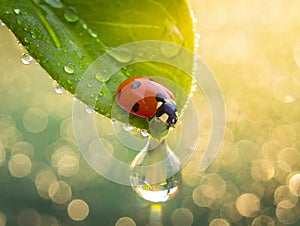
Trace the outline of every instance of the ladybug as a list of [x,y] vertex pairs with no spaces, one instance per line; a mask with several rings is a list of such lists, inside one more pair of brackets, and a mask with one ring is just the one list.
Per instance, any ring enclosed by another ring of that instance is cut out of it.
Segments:
[[140,76],[136,76],[128,79],[123,82],[117,89],[115,98],[117,103],[125,110],[136,116],[150,119],[155,116],[167,124],[168,128],[172,126],[174,127],[178,119],[177,113],[177,109],[173,93],[164,86],[151,78],[147,77]]

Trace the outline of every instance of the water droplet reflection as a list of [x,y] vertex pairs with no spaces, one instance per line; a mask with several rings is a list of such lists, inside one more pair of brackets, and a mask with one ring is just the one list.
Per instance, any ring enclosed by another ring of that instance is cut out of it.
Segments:
[[[180,163],[177,157],[168,146],[165,141],[164,141],[159,144],[149,139],[144,149],[139,152],[131,164],[130,171],[131,174],[130,177],[131,184],[133,188],[138,195],[146,200],[154,202],[165,202],[172,198],[178,191],[181,176],[180,175]],[[155,145],[154,149],[152,145]]]

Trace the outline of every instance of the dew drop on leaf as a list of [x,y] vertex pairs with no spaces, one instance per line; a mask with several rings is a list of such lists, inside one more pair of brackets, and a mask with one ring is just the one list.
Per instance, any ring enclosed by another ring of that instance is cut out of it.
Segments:
[[118,123],[118,121],[114,118],[111,119],[111,124],[113,124],[113,125]]
[[96,79],[101,82],[105,82],[109,80],[110,78],[109,74],[108,74],[107,70],[103,70],[95,74],[95,79]]
[[141,135],[144,137],[148,137],[149,135],[149,133],[144,129],[141,130]]
[[25,43],[30,43],[31,41],[32,40],[28,37],[25,37],[24,40]]
[[55,93],[60,95],[61,94],[64,92],[64,88],[61,86],[55,81],[54,82],[54,89]]
[[66,9],[64,13],[64,17],[66,20],[67,21],[71,23],[78,21],[79,17],[78,16],[76,13],[74,8],[70,8],[70,7]]
[[75,71],[75,65],[71,63],[67,63],[64,67],[64,71],[69,74],[73,74]]
[[123,129],[127,132],[130,132],[133,128],[134,127],[130,125],[126,123],[126,124],[123,125]]
[[90,35],[91,36],[95,38],[99,37],[98,36],[94,29],[90,28],[89,27],[88,32]]
[[131,51],[125,48],[117,48],[119,49],[114,49],[108,52],[108,54],[116,60],[121,63],[127,63],[131,61],[133,57]]
[[18,8],[16,8],[13,10],[15,14],[19,15],[21,12],[22,11]]
[[33,60],[33,59],[29,54],[25,53],[23,53],[21,58],[21,62],[25,65],[29,65]]
[[95,111],[94,110],[92,107],[87,106],[86,108],[86,112],[89,114],[91,114]]
[[1,20],[0,21],[0,25],[1,27],[5,27],[5,23]]

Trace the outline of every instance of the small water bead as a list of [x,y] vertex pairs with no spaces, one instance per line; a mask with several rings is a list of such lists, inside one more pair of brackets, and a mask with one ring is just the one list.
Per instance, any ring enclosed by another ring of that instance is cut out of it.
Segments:
[[0,19],[0,25],[1,27],[5,27],[6,26],[4,22]]
[[72,97],[73,102],[77,102],[78,100],[76,96],[74,94]]
[[55,81],[54,82],[53,84],[55,93],[60,95],[63,94],[64,90],[64,88]]
[[127,63],[131,61],[133,57],[132,53],[129,49],[125,48],[115,48],[117,49],[113,49],[107,53],[116,60],[121,63]]
[[24,37],[24,42],[28,44],[31,42],[31,38],[27,37]]
[[18,8],[16,8],[13,10],[15,14],[19,15],[21,12],[22,11]]
[[160,50],[162,54],[163,55],[168,58],[171,58],[175,56],[180,52],[181,48],[181,46],[179,46],[172,44],[163,44],[160,48]]
[[253,221],[251,225],[252,226],[275,226],[275,223],[273,219],[269,216],[265,215],[261,215],[261,216],[256,217]]
[[144,137],[149,137],[149,132],[148,134],[147,130],[143,129],[141,131],[141,135]]
[[75,66],[76,67],[73,63],[67,63],[64,67],[64,71],[69,74],[74,74],[75,70]]
[[114,118],[111,119],[111,124],[114,125],[118,123],[118,121]]
[[27,65],[32,64],[30,63],[34,60],[33,59],[28,53],[23,53],[21,58],[21,62],[25,65]]
[[123,129],[127,132],[129,132],[133,130],[133,126],[129,125],[131,124],[126,123],[123,125]]
[[69,204],[67,208],[67,211],[70,218],[75,221],[81,221],[85,219],[88,216],[89,212],[89,207],[86,202],[80,199],[73,199]]
[[85,22],[81,21],[82,25],[82,28],[86,30],[88,29],[88,26]]
[[92,107],[87,106],[86,109],[85,109],[88,114],[93,114],[94,112],[94,108]]
[[255,194],[249,193],[245,193],[238,197],[238,198],[236,201],[236,207],[239,212],[242,216],[248,217],[252,217],[256,215],[259,212],[260,208],[260,200]]
[[88,33],[89,33],[91,37],[95,38],[99,37],[98,36],[96,32],[95,29],[91,28],[88,28]]
[[79,18],[77,14],[76,15],[76,10],[74,8],[70,7],[69,7],[65,10],[64,14],[64,18],[67,19],[65,20],[71,23],[77,22]]
[[96,73],[95,76],[95,80],[96,78],[99,82],[103,82],[103,83],[108,81],[111,77],[109,76],[111,76],[106,69],[105,69],[101,71]]

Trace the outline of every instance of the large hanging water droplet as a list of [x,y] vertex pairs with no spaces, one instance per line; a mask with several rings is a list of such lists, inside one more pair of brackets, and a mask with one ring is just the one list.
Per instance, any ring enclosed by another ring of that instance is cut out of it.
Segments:
[[127,63],[131,61],[133,57],[133,56],[130,50],[126,48],[115,48],[117,49],[113,49],[107,53],[114,58],[116,60],[121,63]]
[[33,59],[29,54],[25,53],[23,53],[21,58],[21,62],[25,65],[27,65],[32,64],[30,63],[34,60]]
[[[139,153],[131,163],[130,172],[130,178],[131,184],[137,195],[149,201],[156,202],[165,202],[172,198],[178,191],[181,177],[180,172],[180,162],[176,155],[172,151],[167,144],[165,140],[159,144],[155,145],[150,137],[147,143],[143,150],[139,152]],[[153,145],[155,146],[153,149]]]
[[69,74],[74,74],[75,70],[75,65],[71,63],[67,63],[64,67],[64,71]]
[[69,7],[65,10],[64,14],[64,18],[67,19],[65,20],[71,23],[73,23],[77,21],[78,21],[79,18],[74,8]]
[[64,88],[61,86],[60,86],[55,80],[53,84],[55,93],[60,95],[61,94],[64,92]]

